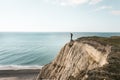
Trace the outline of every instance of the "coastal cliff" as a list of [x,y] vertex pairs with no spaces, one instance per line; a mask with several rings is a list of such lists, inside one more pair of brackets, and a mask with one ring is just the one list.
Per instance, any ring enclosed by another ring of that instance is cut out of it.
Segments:
[[120,78],[120,37],[116,36],[111,37],[107,38],[103,37],[97,37],[93,36],[95,37],[85,37],[79,38],[66,44],[60,51],[56,58],[50,63],[44,66],[40,72],[39,77],[38,75],[37,80],[41,80],[45,79],[52,80],[119,80]]

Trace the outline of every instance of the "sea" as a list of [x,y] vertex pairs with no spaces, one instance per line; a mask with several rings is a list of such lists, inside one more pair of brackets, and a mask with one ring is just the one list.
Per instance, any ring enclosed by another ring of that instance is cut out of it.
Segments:
[[[50,63],[57,55],[60,51],[63,46],[68,42],[70,41],[70,32],[0,32],[0,70],[9,69],[26,69],[31,68],[33,69],[40,68],[46,64]],[[107,33],[107,32],[102,33],[94,32],[73,32],[73,39],[76,39],[81,37],[90,36],[100,36],[105,37],[116,36],[120,36],[120,35],[119,31],[118,33],[111,32]]]

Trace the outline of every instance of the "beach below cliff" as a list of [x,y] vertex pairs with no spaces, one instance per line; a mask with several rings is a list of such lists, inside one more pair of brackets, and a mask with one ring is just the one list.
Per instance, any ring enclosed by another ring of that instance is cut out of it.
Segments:
[[35,80],[40,71],[40,69],[8,69],[4,70],[5,69],[1,70],[0,71],[0,80]]
[[22,70],[0,70],[0,80],[35,80],[35,79],[39,73],[40,69],[24,69]]

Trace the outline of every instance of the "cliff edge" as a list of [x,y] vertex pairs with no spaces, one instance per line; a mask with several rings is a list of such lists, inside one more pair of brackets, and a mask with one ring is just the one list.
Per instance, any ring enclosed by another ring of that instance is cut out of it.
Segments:
[[85,37],[79,38],[66,44],[60,51],[56,58],[50,63],[44,66],[40,72],[39,77],[38,75],[37,80],[42,80],[46,79],[51,80],[119,80],[120,78],[120,38],[119,36],[115,36],[107,38],[103,37],[97,37],[93,36],[95,37]]

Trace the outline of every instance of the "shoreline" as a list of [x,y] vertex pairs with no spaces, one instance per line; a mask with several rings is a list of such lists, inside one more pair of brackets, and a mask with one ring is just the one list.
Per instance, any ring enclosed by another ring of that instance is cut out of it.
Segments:
[[20,69],[18,70],[0,70],[0,80],[35,80],[38,75],[40,71],[40,69]]

